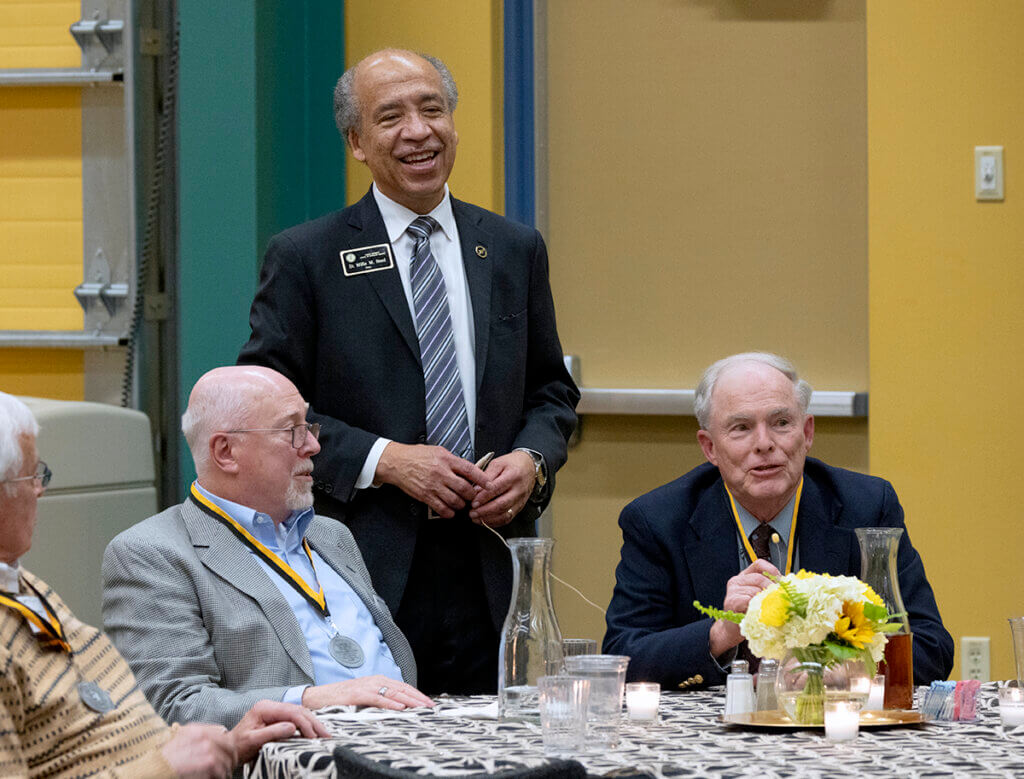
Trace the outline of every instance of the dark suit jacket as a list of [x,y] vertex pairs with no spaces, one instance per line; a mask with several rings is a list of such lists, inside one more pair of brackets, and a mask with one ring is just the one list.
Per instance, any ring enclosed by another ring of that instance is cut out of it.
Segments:
[[[313,461],[317,512],[344,519],[356,538],[377,589],[394,613],[399,606],[412,560],[418,526],[427,508],[392,486],[355,491],[354,484],[372,444],[380,435],[408,445],[426,441],[424,382],[417,336],[397,268],[345,277],[339,255],[342,250],[388,243],[386,229],[371,192],[355,205],[276,235],[269,244],[250,316],[251,336],[238,361],[271,366],[292,380],[311,405],[310,419],[321,423],[321,452]],[[476,457],[493,450],[499,456],[521,446],[540,452],[547,463],[549,483],[566,458],[567,440],[575,426],[578,391],[565,370],[549,283],[546,247],[537,231],[466,203],[452,199],[474,317],[477,397],[475,441]],[[491,613],[499,627],[508,609],[511,590],[511,565],[508,552],[488,530],[467,523],[466,532],[477,536]],[[502,532],[508,537],[534,534],[534,521],[544,506],[530,503]]]
[[[604,651],[630,656],[629,678],[656,681],[671,689],[684,679],[700,673],[707,684],[721,684],[725,678],[709,653],[709,632],[712,622],[693,607],[693,600],[720,607],[725,598],[727,580],[740,571],[736,526],[718,469],[706,463],[675,480],[634,500],[622,511],[619,522],[624,538],[613,597],[608,612]],[[899,527],[905,530],[903,512],[892,486],[882,479],[835,468],[808,457],[797,521],[797,541],[801,567],[812,572],[860,576],[861,569],[860,549],[853,529],[860,527]],[[897,560],[900,589],[913,631],[914,676],[918,685],[948,677],[953,665],[953,642],[942,623],[921,559],[905,531],[901,538]]]

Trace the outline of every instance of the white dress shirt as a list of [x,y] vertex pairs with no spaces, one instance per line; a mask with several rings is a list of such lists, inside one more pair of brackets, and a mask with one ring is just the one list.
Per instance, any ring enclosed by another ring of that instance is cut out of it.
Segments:
[[[476,378],[474,319],[458,233],[447,185],[441,201],[429,214],[440,226],[430,236],[431,252],[443,276],[446,288],[453,332],[456,358],[462,385],[471,441],[474,442],[476,402]],[[409,226],[419,215],[382,194],[374,183],[372,192],[382,216],[413,322],[416,318],[412,293],[410,268],[415,240],[407,231]],[[368,454],[355,485],[358,490],[371,486],[380,456],[390,439],[378,438]]]

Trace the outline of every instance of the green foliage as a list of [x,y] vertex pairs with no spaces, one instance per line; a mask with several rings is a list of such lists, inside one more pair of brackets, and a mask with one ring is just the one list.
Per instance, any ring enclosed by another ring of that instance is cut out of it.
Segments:
[[741,613],[723,610],[712,607],[703,606],[699,601],[695,600],[692,605],[699,611],[709,617],[716,620],[724,620],[739,624],[745,615]]

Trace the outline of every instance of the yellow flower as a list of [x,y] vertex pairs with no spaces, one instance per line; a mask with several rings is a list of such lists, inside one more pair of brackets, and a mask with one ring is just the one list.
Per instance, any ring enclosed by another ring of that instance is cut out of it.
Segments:
[[802,580],[812,578],[817,575],[802,568],[795,574],[798,580]]
[[865,585],[865,591],[864,595],[867,600],[875,605],[884,607],[884,603],[882,600],[869,585]]
[[762,624],[772,627],[780,627],[787,622],[789,615],[789,603],[782,588],[777,588],[766,593],[762,601],[759,620]]
[[834,632],[839,639],[847,641],[850,645],[857,649],[863,649],[865,645],[871,642],[875,634],[870,622],[864,616],[862,602],[844,602],[842,614],[834,625]]

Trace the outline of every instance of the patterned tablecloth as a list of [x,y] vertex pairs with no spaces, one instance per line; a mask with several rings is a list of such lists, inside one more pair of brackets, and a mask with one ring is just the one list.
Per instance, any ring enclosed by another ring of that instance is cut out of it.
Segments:
[[[807,777],[844,776],[864,777],[897,775],[911,777],[958,776],[1024,776],[1024,727],[1004,729],[1000,723],[994,683],[982,685],[978,719],[972,722],[929,723],[883,729],[862,729],[856,741],[833,745],[825,740],[822,730],[745,730],[720,723],[724,700],[723,689],[662,694],[659,724],[643,727],[624,721],[620,746],[616,750],[592,751],[572,756],[584,764],[591,775],[602,776],[706,777],[711,776]],[[374,709],[355,713],[348,707],[327,708],[318,714],[334,738],[315,741],[302,739],[268,744],[247,771],[247,777],[336,777],[331,754],[335,745],[343,745],[386,765],[429,775],[460,775],[536,766],[546,761],[538,725],[449,715],[456,709],[493,703],[493,697],[481,696],[472,698],[441,698],[438,709],[411,711],[381,718]]]

